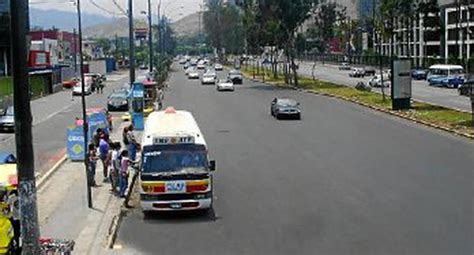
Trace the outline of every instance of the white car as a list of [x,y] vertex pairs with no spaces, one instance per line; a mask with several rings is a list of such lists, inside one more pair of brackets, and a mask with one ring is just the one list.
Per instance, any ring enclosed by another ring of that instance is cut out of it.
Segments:
[[[73,95],[82,95],[82,85],[79,83],[73,87],[73,92],[72,90]],[[90,95],[92,93],[91,90],[91,85],[86,83],[84,89],[84,95]]]
[[205,69],[206,66],[205,65],[203,62],[199,62],[197,65],[197,69]]
[[223,66],[221,64],[217,63],[216,63],[214,67],[215,70],[218,71],[222,71],[223,70]]
[[[381,83],[382,83],[381,79],[381,75],[379,74],[377,75],[376,75],[370,79],[369,78],[369,82],[368,82],[371,87],[382,87]],[[383,79],[385,80],[383,81],[384,87],[389,87],[390,85],[390,77],[389,79],[388,75],[384,74]]]
[[190,66],[189,67],[185,69],[185,75],[189,75],[190,72],[195,70],[194,69],[194,68]]
[[206,72],[208,73],[203,74],[201,81],[202,86],[203,85],[208,84],[215,84],[216,82],[217,77],[216,73],[210,72]]
[[199,79],[200,76],[198,71],[194,69],[192,70],[188,73],[188,79]]
[[233,82],[229,79],[225,79],[223,80],[219,80],[216,85],[217,92],[218,91],[234,91],[234,86]]

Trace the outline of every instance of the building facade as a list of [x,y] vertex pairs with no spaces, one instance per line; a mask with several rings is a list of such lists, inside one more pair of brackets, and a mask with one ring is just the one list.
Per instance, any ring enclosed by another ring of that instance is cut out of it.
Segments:
[[77,55],[79,51],[78,46],[79,39],[78,36],[72,33],[64,31],[60,31],[56,29],[52,29],[50,30],[43,30],[31,31],[30,34],[32,42],[31,44],[34,50],[42,50],[50,52],[50,58],[53,65],[64,64],[73,64],[74,55]]
[[10,70],[9,66],[10,52],[10,23],[9,4],[9,0],[0,0],[0,77],[3,76],[9,75],[9,70]]
[[[436,59],[445,63],[466,63],[474,54],[474,1],[470,0],[437,0],[441,12],[431,14],[425,18],[422,14],[410,24],[403,23],[400,19],[395,20],[395,24],[393,33],[391,37],[382,39],[380,35],[376,36],[375,51],[383,55],[388,56],[409,57],[414,59],[416,65],[424,65],[426,59]],[[438,19],[439,26],[435,27],[427,27],[424,23],[429,19]]]

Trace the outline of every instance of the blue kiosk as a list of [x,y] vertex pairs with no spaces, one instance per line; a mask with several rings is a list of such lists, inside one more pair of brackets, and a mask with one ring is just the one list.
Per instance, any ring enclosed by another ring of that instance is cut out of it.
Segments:
[[144,106],[144,87],[143,83],[135,82],[137,83],[133,83],[130,93],[130,101],[129,99],[130,108],[129,106],[132,125],[134,126],[135,130],[144,130],[144,112],[143,114]]

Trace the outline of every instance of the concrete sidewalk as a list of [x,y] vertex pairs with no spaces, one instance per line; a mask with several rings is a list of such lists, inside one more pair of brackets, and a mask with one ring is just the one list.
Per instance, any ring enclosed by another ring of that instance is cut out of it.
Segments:
[[[96,180],[99,186],[92,188],[92,193],[93,209],[88,208],[86,182],[86,175],[84,166],[82,162],[72,162],[68,160],[55,173],[38,191],[38,199],[39,219],[42,237],[46,237],[71,239],[76,242],[74,254],[101,254],[108,252],[107,243],[107,239],[110,227],[115,216],[119,214],[123,203],[123,199],[116,197],[111,191],[110,183],[102,183],[102,168],[99,161],[96,173]],[[111,136],[112,140],[121,141],[121,131],[125,125],[130,123],[122,123],[119,127],[115,129]]]

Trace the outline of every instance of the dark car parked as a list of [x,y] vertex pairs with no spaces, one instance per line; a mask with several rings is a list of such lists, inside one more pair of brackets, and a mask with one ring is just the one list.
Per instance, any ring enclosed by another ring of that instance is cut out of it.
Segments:
[[458,87],[458,89],[459,95],[466,96],[474,96],[474,79],[469,79],[463,84]]
[[342,71],[347,71],[351,70],[351,65],[350,67],[349,63],[345,62],[342,62],[339,66],[339,70]]
[[411,75],[414,80],[426,80],[428,71],[421,69],[416,69],[414,70],[413,70]]
[[243,82],[243,80],[241,72],[237,70],[231,70],[228,75],[228,79],[229,79],[235,84],[242,84]]
[[110,94],[108,98],[107,105],[107,109],[110,111],[128,111],[128,94],[127,92],[123,90],[118,90],[120,91],[115,91]]
[[300,104],[296,101],[292,99],[286,98],[274,98],[271,103],[271,115],[275,117],[276,119],[289,118],[301,119],[301,113]]
[[13,106],[9,106],[1,113],[0,118],[0,131],[14,132],[14,124],[15,126],[14,117],[14,110]]
[[376,73],[376,69],[373,67],[365,67],[365,76],[374,76]]

